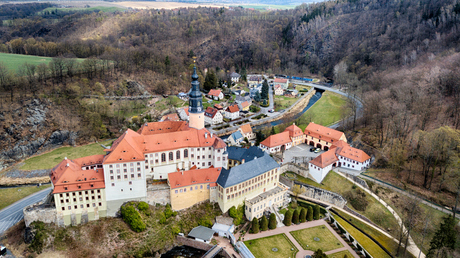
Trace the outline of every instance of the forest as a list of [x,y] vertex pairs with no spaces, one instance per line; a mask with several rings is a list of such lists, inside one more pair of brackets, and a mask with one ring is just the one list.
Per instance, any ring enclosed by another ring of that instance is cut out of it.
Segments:
[[[10,71],[4,61],[0,59],[0,150],[20,145],[33,134],[19,122],[29,110],[31,101],[36,100],[47,109],[45,126],[32,136],[47,138],[56,128],[78,132],[78,143],[117,136],[128,125],[126,114],[143,112],[144,103],[138,102],[131,105],[105,100],[102,95],[129,96],[141,93],[129,83],[136,80],[151,94],[175,94],[189,90],[191,68],[195,57],[202,86],[208,74],[215,74],[220,81],[228,80],[228,72],[279,74],[321,78],[362,101],[363,107],[359,115],[355,101],[348,100],[348,107],[352,112],[352,119],[344,119],[340,129],[346,132],[353,144],[375,157],[372,170],[384,179],[444,206],[457,207],[460,190],[460,27],[460,0],[337,0],[298,5],[295,9],[263,11],[240,8],[184,8],[173,10],[127,10],[123,12],[74,11],[64,12],[42,10],[54,6],[46,3],[5,4],[0,7],[0,52],[52,57],[52,61],[47,65],[24,64],[18,71]],[[0,154],[1,159],[16,162],[15,158]],[[96,95],[99,101],[88,101],[88,95]],[[155,118],[145,117],[149,121]]]

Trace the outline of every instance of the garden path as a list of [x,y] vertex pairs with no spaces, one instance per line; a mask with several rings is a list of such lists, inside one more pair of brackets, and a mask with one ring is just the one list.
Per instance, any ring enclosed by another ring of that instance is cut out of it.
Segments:
[[289,226],[281,227],[271,230],[260,232],[256,234],[246,234],[243,239],[243,241],[251,240],[280,234],[284,233],[296,247],[299,250],[296,255],[296,258],[303,258],[307,255],[312,255],[314,252],[310,250],[304,250],[301,246],[289,232],[322,225],[326,226],[334,235],[344,246],[340,248],[326,252],[326,254],[329,254],[345,250],[347,250],[355,257],[359,257],[355,251],[336,233],[328,223],[323,220],[317,220]]

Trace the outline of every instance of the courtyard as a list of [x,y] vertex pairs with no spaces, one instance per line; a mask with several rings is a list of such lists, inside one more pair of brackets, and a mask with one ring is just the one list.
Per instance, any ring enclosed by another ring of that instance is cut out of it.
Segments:
[[256,257],[281,257],[302,258],[308,255],[312,255],[317,248],[322,249],[330,257],[341,258],[347,255],[347,257],[359,257],[353,250],[329,225],[325,220],[317,220],[290,226],[280,227],[273,230],[264,231],[256,234],[246,234],[243,239],[244,243],[254,255]]

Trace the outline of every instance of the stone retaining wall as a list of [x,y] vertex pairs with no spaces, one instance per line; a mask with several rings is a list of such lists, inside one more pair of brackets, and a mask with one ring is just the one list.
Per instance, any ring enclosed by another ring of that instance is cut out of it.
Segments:
[[300,166],[294,163],[284,163],[280,168],[281,173],[283,173],[287,171],[291,171],[304,177],[307,178],[309,177],[309,169],[305,167]]
[[166,188],[168,189],[154,190],[149,190],[147,191],[147,195],[146,202],[151,205],[156,205],[154,204],[158,203],[162,205],[171,204],[170,193],[170,188]]
[[40,202],[27,206],[23,209],[24,219],[24,221],[27,228],[32,222],[37,221],[41,221],[45,223],[53,223],[58,224],[57,221],[57,215],[56,208],[54,207],[48,207],[44,205],[43,201],[40,201]]
[[298,184],[302,186],[302,188],[306,191],[301,195],[309,198],[319,200],[319,201],[329,203],[337,206],[341,208],[343,208],[346,206],[347,202],[345,198],[338,194],[333,192],[318,188],[296,181],[295,184]]

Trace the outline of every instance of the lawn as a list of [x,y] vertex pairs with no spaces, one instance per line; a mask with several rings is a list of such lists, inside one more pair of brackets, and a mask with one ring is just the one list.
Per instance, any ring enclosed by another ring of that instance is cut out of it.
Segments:
[[98,11],[106,12],[110,12],[125,11],[126,9],[127,8],[108,6],[94,6],[96,7],[82,8],[59,8],[51,7],[47,8],[40,12],[38,13],[41,14],[46,11],[49,12],[57,12],[55,11],[62,12],[68,12],[72,11],[77,12],[75,11],[94,12],[100,12]]
[[314,251],[318,249],[322,249],[325,252],[333,250],[339,248],[343,247],[343,245],[326,226],[318,226],[295,231],[291,231],[290,233],[302,247],[305,250],[310,250]]
[[314,122],[321,125],[326,126],[332,125],[342,119],[344,114],[343,113],[344,108],[346,105],[346,98],[343,96],[338,94],[325,91],[320,99],[310,108],[298,119],[298,126],[304,131],[306,127],[310,122]]
[[[368,251],[371,256],[376,257],[391,257],[373,241],[365,235],[348,223],[339,217],[337,216],[333,216],[333,217],[345,230],[349,232],[354,239],[367,251]],[[393,245],[390,241],[395,242],[391,240],[388,241],[380,242],[383,246],[387,245]],[[354,223],[357,221],[355,220],[352,222]],[[370,234],[371,235],[367,230],[366,233]],[[390,249],[391,253],[392,249]]]
[[[37,65],[43,63],[47,64],[53,59],[50,57],[35,56],[29,55],[12,54],[6,53],[0,53],[0,62],[4,65],[9,69],[13,71],[18,71],[19,67],[25,63]],[[85,60],[83,59],[76,59],[79,61]]]
[[247,5],[243,4],[241,5],[237,5],[245,8],[249,8],[259,10],[271,10],[275,9],[282,10],[290,9],[294,9],[297,5],[278,5],[260,4],[249,4]]
[[296,90],[298,90],[300,92],[308,92],[311,88],[310,86],[298,85],[296,83]]
[[328,258],[344,258],[345,256],[345,255],[349,258],[355,257],[347,250],[345,250],[343,251],[338,252],[331,254],[327,255]]
[[274,97],[275,103],[275,111],[279,111],[288,108],[298,100],[297,98],[293,98],[282,96],[276,96]]
[[[290,241],[285,234],[281,234],[268,237],[250,240],[244,242],[245,244],[255,257],[277,257],[282,258],[291,257],[295,257],[298,251],[296,247]],[[277,248],[278,250],[276,252],[272,251],[272,248]],[[293,247],[294,251],[291,250]]]
[[113,140],[108,140],[103,142],[98,143],[94,143],[82,146],[74,147],[69,146],[65,147],[62,147],[46,153],[26,159],[23,166],[19,169],[25,170],[46,169],[50,169],[54,167],[66,157],[69,159],[74,159],[91,155],[101,154],[105,154],[104,149],[100,144],[107,145],[111,145]]
[[39,187],[35,186],[26,186],[10,188],[1,188],[0,191],[0,199],[2,200],[0,203],[0,210],[14,203],[19,200],[43,189],[51,187],[50,183]]

